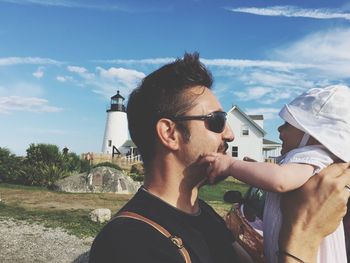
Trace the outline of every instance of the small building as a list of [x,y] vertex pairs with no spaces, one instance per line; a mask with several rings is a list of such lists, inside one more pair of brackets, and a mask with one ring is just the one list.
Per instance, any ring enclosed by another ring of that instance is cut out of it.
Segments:
[[279,143],[264,139],[266,133],[263,128],[263,124],[264,120],[263,115],[248,115],[241,110],[236,104],[228,112],[227,121],[233,132],[235,136],[234,141],[228,143],[229,147],[227,153],[234,157],[238,159],[242,159],[245,157],[249,157],[258,161],[264,161],[268,158],[273,158],[279,155],[281,145]]
[[278,155],[279,157],[282,148],[281,144],[277,142],[272,141],[267,139],[263,139],[263,151],[264,159],[267,160],[274,160]]

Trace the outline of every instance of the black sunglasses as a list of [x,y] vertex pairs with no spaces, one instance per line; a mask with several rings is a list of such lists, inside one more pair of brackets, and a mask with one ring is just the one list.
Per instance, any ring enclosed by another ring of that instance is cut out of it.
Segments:
[[217,133],[221,133],[225,129],[226,123],[226,119],[227,113],[225,112],[220,111],[216,111],[205,115],[185,116],[170,117],[172,118],[169,118],[175,122],[179,121],[200,120],[204,120],[206,123],[209,130],[214,132]]

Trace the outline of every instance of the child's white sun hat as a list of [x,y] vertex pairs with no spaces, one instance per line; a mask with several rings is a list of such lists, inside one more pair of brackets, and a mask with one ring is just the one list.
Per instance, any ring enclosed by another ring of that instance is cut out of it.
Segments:
[[317,140],[331,152],[339,158],[346,162],[350,162],[350,88],[344,85],[333,85],[323,88],[313,88],[299,96],[291,102],[283,107],[279,114],[282,119],[313,137]]

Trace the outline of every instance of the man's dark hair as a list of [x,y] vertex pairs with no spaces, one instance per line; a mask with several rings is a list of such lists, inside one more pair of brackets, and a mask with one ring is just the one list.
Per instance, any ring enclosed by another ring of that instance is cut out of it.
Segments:
[[[185,53],[183,59],[178,59],[174,62],[167,64],[145,77],[139,86],[130,94],[127,107],[127,113],[129,130],[131,138],[137,146],[143,159],[146,168],[153,157],[155,149],[156,135],[156,124],[162,117],[179,116],[184,114],[193,107],[194,98],[184,92],[195,86],[203,86],[211,90],[213,80],[211,74],[199,60],[199,54],[196,52],[192,54]],[[178,123],[178,128],[180,128],[185,138],[189,139],[189,133],[184,123]]]

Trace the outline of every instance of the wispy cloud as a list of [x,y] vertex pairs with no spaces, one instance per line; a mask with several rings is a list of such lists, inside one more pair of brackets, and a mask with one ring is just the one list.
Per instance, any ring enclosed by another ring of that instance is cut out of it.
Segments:
[[[201,58],[201,61],[208,66],[224,67],[237,68],[258,67],[263,68],[277,68],[281,70],[286,69],[284,70],[295,69],[300,69],[314,67],[314,65],[307,63],[290,63],[281,61],[263,60],[256,60],[234,59],[209,59]],[[138,59],[140,60],[133,59],[125,60],[121,59],[101,60],[93,60],[93,62],[100,63],[120,64],[125,65],[154,65],[156,66],[163,65],[170,62],[175,61],[176,58],[165,57],[165,58]]]
[[9,96],[7,97],[0,97],[0,114],[8,114],[15,111],[19,111],[42,112],[58,112],[63,110],[64,109],[58,107],[50,106],[48,100],[42,98],[32,97]]
[[145,65],[163,65],[170,62],[174,61],[177,58],[166,57],[164,58],[158,58],[142,59],[136,60],[138,59],[119,59],[99,60],[92,60],[92,62],[101,63],[115,64],[132,65],[138,64]]
[[277,108],[248,108],[244,111],[249,115],[253,115],[262,114],[264,115],[264,119],[267,120],[274,119],[278,117],[278,112],[281,110]]
[[101,67],[97,67],[97,71],[99,72],[101,78],[106,79],[115,80],[134,85],[135,83],[136,82],[145,77],[145,73],[137,71],[132,69],[118,68],[112,67],[107,70]]
[[107,2],[97,4],[92,1],[86,0],[77,0],[73,1],[65,0],[0,0],[0,2],[4,2],[13,4],[26,5],[38,5],[46,7],[50,7],[73,8],[77,8],[92,9],[106,11],[118,11],[130,13],[141,12],[143,13],[148,12],[158,12],[169,11],[171,8],[171,6],[160,7],[154,8],[148,6],[136,7],[130,7],[124,4],[118,4],[120,5],[109,3],[105,3]]
[[315,66],[309,63],[291,63],[282,61],[272,60],[253,60],[231,59],[201,59],[201,61],[205,64],[209,66],[225,67],[236,68],[276,68],[280,70],[302,69],[307,68],[313,67]]
[[36,71],[32,74],[33,76],[39,79],[43,77],[44,75],[44,70],[43,72],[44,68],[42,67],[38,67]]
[[343,19],[350,20],[350,12],[342,12],[341,10],[333,9],[309,9],[301,8],[294,6],[272,6],[270,7],[266,7],[262,8],[258,7],[249,7],[229,8],[225,8],[228,10],[234,12],[246,13],[251,14],[263,16],[272,16],[293,17],[298,17],[318,19]]
[[41,97],[45,94],[45,89],[40,85],[27,82],[23,81],[18,81],[16,82],[8,83],[0,85],[0,97],[16,96],[31,97]]
[[68,81],[81,86],[90,87],[93,92],[100,94],[108,98],[115,94],[118,89],[124,94],[128,94],[137,86],[141,79],[145,77],[145,73],[132,69],[111,67],[107,69],[99,66],[97,67],[95,72],[91,72],[84,67],[74,66],[68,66],[67,69],[70,73],[75,74],[77,78],[71,76],[61,75],[56,77],[57,80],[61,82],[66,82]]
[[32,57],[7,57],[5,58],[0,58],[0,66],[8,66],[25,64],[40,65],[60,65],[64,63],[62,62],[48,58]]
[[241,91],[234,92],[234,95],[238,97],[241,101],[254,100],[258,99],[271,92],[272,90],[272,88],[266,87],[249,87],[245,92]]
[[91,80],[95,78],[95,74],[93,73],[88,72],[88,70],[86,68],[77,66],[68,66],[67,69],[69,72],[76,73],[82,77],[82,78]]
[[272,58],[277,58],[284,61],[291,61],[295,63],[303,63],[308,62],[314,65],[313,69],[318,71],[324,76],[328,76],[332,78],[342,78],[350,76],[350,28],[339,28],[335,29],[314,33],[286,47],[275,50],[272,54]]

